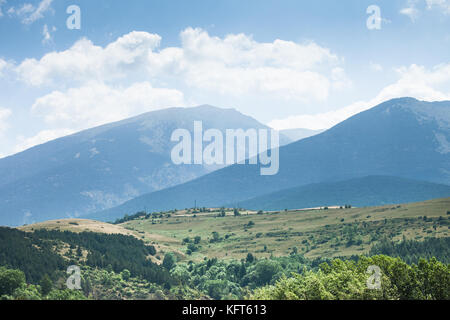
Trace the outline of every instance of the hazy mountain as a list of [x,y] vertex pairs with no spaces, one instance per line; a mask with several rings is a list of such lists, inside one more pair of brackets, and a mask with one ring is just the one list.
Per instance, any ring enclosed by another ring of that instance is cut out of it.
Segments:
[[372,175],[380,175],[395,176],[445,184],[450,184],[450,102],[424,102],[409,98],[400,98],[385,102],[369,110],[360,113],[344,121],[323,133],[280,147],[279,173],[273,176],[261,176],[259,165],[234,165],[214,172],[184,184],[141,196],[127,202],[119,206],[91,216],[108,220],[144,209],[151,211],[178,208],[192,207],[196,199],[198,206],[215,206],[230,203],[238,203],[257,196],[289,188],[313,183],[344,180]]
[[369,177],[357,178],[336,182],[310,184],[305,186],[296,187],[283,190],[253,198],[239,203],[242,208],[261,210],[275,210],[309,208],[315,207],[336,205],[341,206],[348,204],[359,207],[384,205],[388,204],[418,202],[438,198],[450,197],[450,186],[446,185],[388,176],[367,176]]
[[[53,218],[75,217],[115,206],[144,193],[162,189],[185,182],[212,171],[218,167],[198,165],[174,165],[170,157],[171,149],[176,143],[169,140],[174,129],[183,128],[188,129],[192,134],[194,121],[203,120],[203,129],[214,128],[223,131],[227,129],[268,128],[255,120],[232,109],[222,109],[210,106],[201,106],[193,108],[172,108],[147,113],[136,117],[87,130],[37,146],[15,155],[0,160],[0,224],[13,225],[40,221]],[[280,136],[280,142],[286,143],[288,139]]]
[[313,130],[301,128],[296,128],[298,129],[292,129],[280,130],[280,133],[286,136],[292,140],[293,141],[297,141],[306,138],[316,135],[325,131],[326,130]]

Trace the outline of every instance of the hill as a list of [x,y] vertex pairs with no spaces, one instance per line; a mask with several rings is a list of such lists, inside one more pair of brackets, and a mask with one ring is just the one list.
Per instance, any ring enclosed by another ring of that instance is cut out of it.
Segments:
[[109,234],[113,234],[134,235],[132,231],[126,229],[121,226],[108,223],[85,219],[63,219],[59,220],[51,220],[18,227],[17,229],[22,231],[29,232],[33,232],[37,230],[49,230],[64,231],[68,231],[76,233],[85,232],[92,232]]
[[[240,216],[235,216],[232,209],[225,209],[225,217],[220,216],[221,209],[213,209],[209,212],[200,213],[191,209],[187,214],[184,210],[177,212],[155,213],[119,224],[121,226],[136,232],[142,232],[145,241],[184,253],[178,258],[184,260],[202,261],[204,257],[224,259],[230,258],[243,259],[250,253],[257,258],[288,255],[296,251],[308,258],[327,258],[357,255],[368,253],[372,247],[386,240],[397,242],[405,240],[423,241],[428,238],[448,237],[450,224],[450,197],[421,202],[360,208],[343,208],[315,209],[260,212],[245,210],[240,210]],[[188,255],[189,246],[196,237],[200,237],[196,250]]]
[[126,214],[143,210],[155,211],[185,208],[193,206],[195,199],[199,206],[213,207],[231,203],[236,204],[255,197],[289,188],[315,183],[345,180],[372,175],[394,176],[437,183],[450,184],[450,102],[425,102],[410,98],[401,98],[387,101],[369,110],[360,113],[322,133],[279,148],[279,173],[272,176],[260,176],[260,165],[235,165],[227,167],[180,185],[140,196],[121,205],[89,216],[101,220],[113,220]]
[[[176,142],[171,142],[170,138],[174,129],[183,128],[193,132],[194,121],[202,120],[204,129],[215,128],[223,131],[227,129],[268,128],[259,122],[232,109],[222,109],[206,105],[192,108],[171,108],[147,113],[136,117],[90,129],[37,146],[15,155],[0,160],[0,225],[16,225],[54,219],[81,217],[85,214],[113,207],[139,195],[179,184],[195,178],[217,169],[217,166],[199,165],[174,165],[169,154]],[[286,143],[291,140],[281,136],[281,142]]]
[[[68,265],[79,264],[83,276],[81,296],[96,299],[241,299],[267,285],[276,283],[285,276],[289,278],[294,273],[301,274],[294,277],[325,276],[332,267],[343,273],[325,281],[324,287],[340,288],[349,284],[353,289],[355,276],[361,282],[359,287],[365,286],[368,275],[365,271],[368,265],[378,265],[390,278],[386,280],[389,299],[440,299],[449,293],[443,277],[448,277],[450,210],[450,197],[416,203],[360,208],[339,208],[262,212],[243,210],[236,216],[233,209],[204,208],[136,215],[117,225],[81,220],[51,221],[14,229],[0,227],[0,274],[18,273],[4,268],[18,268],[25,273],[27,281],[26,292],[20,290],[5,298],[23,299],[29,297],[36,299],[37,295],[33,286],[49,273],[55,286],[50,297],[63,295],[61,284],[67,279],[66,269]],[[106,233],[107,227],[130,231],[137,236]],[[86,232],[72,222],[101,231],[97,232]],[[412,277],[417,280],[414,285],[417,290],[412,292],[408,280]],[[429,286],[430,276],[439,281]],[[350,278],[348,270],[359,271],[360,275],[353,273]],[[378,299],[388,299],[384,293],[380,296],[377,291]],[[67,290],[66,300],[73,290]],[[405,263],[418,263],[417,267]],[[400,275],[392,270],[402,270]]]
[[379,176],[367,176],[369,177],[358,178],[336,182],[320,183],[287,189],[264,195],[238,203],[240,207],[256,210],[276,210],[332,206],[349,204],[359,207],[373,206],[398,203],[405,203],[422,201],[437,198],[450,197],[450,186],[407,179],[397,177]]

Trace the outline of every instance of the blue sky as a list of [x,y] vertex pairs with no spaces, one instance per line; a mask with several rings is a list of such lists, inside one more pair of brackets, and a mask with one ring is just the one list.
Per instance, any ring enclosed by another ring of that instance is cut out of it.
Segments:
[[[315,129],[327,128],[354,114],[392,97],[411,96],[426,100],[450,100],[450,0],[344,1],[258,1],[252,0],[152,1],[136,0],[130,1],[108,0],[85,1],[45,0],[0,0],[0,158],[60,136],[148,111],[173,106],[188,106],[210,104],[221,107],[232,107],[278,129],[301,127]],[[71,5],[78,5],[81,11],[81,30],[68,30],[66,8]],[[381,12],[380,29],[369,29],[365,23],[371,15],[365,11],[372,5],[377,5]]]

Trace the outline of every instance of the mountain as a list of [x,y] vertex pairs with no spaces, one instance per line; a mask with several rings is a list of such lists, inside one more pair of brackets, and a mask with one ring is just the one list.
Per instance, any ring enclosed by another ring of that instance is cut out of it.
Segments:
[[316,135],[325,131],[326,130],[313,130],[301,128],[296,128],[298,129],[292,129],[280,130],[280,133],[286,136],[292,140],[293,141],[297,141],[306,138]]
[[90,216],[99,219],[110,220],[145,209],[153,211],[192,207],[195,199],[198,206],[210,207],[232,203],[236,204],[257,196],[285,189],[313,183],[337,181],[372,175],[395,176],[450,185],[450,101],[440,102],[425,102],[410,98],[400,98],[387,101],[373,108],[355,115],[322,133],[279,148],[279,172],[275,175],[260,176],[260,165],[232,165],[183,184],[140,196],[121,205]]
[[[232,109],[222,109],[206,105],[192,108],[172,108],[146,113],[139,116],[87,130],[40,145],[6,158],[0,159],[0,225],[15,225],[65,217],[76,217],[115,206],[144,193],[158,190],[179,184],[198,177],[219,168],[215,166],[199,165],[176,165],[170,160],[171,149],[177,142],[170,142],[171,134],[175,129],[184,128],[193,133],[194,120],[203,120],[203,130],[214,128],[221,130],[229,129],[268,128],[255,120]],[[290,139],[280,136],[280,142],[287,143]]]
[[423,201],[433,199],[450,197],[450,186],[396,177],[384,176],[367,176],[369,177],[356,178],[344,181],[312,184],[287,189],[256,197],[239,203],[239,207],[255,210],[278,210],[308,208],[349,204],[357,207],[378,206],[397,203],[407,203]]

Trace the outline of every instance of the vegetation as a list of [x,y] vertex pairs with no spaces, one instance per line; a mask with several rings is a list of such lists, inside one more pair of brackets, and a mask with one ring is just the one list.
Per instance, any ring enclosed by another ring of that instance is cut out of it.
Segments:
[[450,237],[445,238],[428,238],[421,242],[410,240],[406,240],[399,242],[395,242],[384,239],[378,244],[372,247],[370,251],[370,255],[383,254],[395,257],[401,257],[405,262],[410,264],[414,263],[418,263],[421,258],[431,259],[433,257],[445,263],[450,263]]
[[[257,212],[240,209],[213,209],[201,208],[128,216],[115,225],[77,220],[77,225],[66,221],[55,221],[28,226],[18,229],[0,228],[0,296],[4,299],[293,299],[449,299],[450,286],[450,240],[448,233],[450,217],[446,214],[450,200],[441,200],[424,203],[366,208],[329,208],[325,210]],[[66,288],[67,268],[70,264],[81,267],[81,290],[70,290]],[[369,289],[367,282],[372,275],[366,271],[369,266],[380,267],[381,290]]]
[[[81,264],[93,267],[104,268],[110,267],[114,272],[120,272],[125,269],[129,270],[133,276],[141,276],[145,279],[157,283],[170,283],[170,276],[167,270],[151,262],[148,257],[156,252],[154,246],[149,246],[134,237],[117,234],[105,234],[89,232],[75,233],[66,231],[62,232],[51,230],[36,230],[33,234],[9,228],[0,228],[0,265],[21,270],[25,273],[27,279],[30,283],[37,284],[47,273],[65,269],[70,265],[76,265]],[[84,255],[80,256],[79,253],[85,251]]]
[[[195,219],[183,210],[169,216],[163,212],[163,217],[154,225],[151,219],[140,218],[117,225],[132,233],[165,252],[177,252],[178,261],[201,261],[205,258],[234,259],[245,259],[249,252],[259,258],[266,258],[289,255],[295,246],[298,252],[309,258],[324,257],[330,258],[344,256],[350,257],[354,255],[384,253],[379,251],[370,252],[371,248],[385,239],[397,243],[404,239],[422,242],[429,238],[437,238],[448,237],[450,224],[450,216],[446,214],[450,205],[450,198],[417,203],[376,207],[356,208],[347,205],[341,209],[330,207],[326,210],[304,210],[261,212],[239,209],[241,216],[234,216],[234,209],[221,208],[200,214]],[[189,237],[192,242],[192,238],[201,237],[195,251],[187,248],[188,244],[181,241]],[[443,262],[448,261],[436,251],[423,257],[435,256]],[[222,209],[225,213],[222,217],[219,213]],[[415,258],[407,263],[417,262]],[[422,257],[419,252],[416,257]]]
[[[409,265],[399,258],[394,258],[382,255],[378,255],[369,258],[362,256],[357,262],[335,259],[329,263],[321,264],[318,271],[306,271],[302,274],[295,273],[289,278],[284,276],[273,285],[258,289],[250,295],[250,299],[300,300],[317,300],[372,299],[395,300],[402,299],[409,300],[425,299],[450,300],[450,265],[446,265],[433,258],[429,260],[420,259],[418,265]],[[367,268],[372,265],[379,266],[381,270],[380,289],[370,289],[367,285],[368,276]]]

